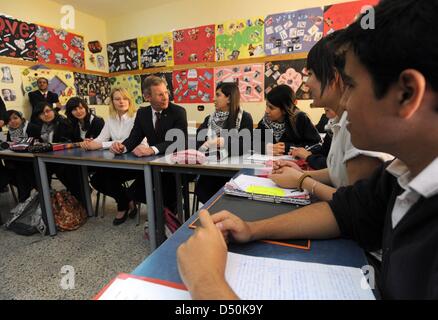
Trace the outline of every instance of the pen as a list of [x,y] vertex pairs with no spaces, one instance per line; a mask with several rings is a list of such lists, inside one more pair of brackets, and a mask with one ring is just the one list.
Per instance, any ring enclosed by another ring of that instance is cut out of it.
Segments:
[[304,148],[308,151],[309,151],[315,147],[321,145],[319,143],[311,146],[307,146]]

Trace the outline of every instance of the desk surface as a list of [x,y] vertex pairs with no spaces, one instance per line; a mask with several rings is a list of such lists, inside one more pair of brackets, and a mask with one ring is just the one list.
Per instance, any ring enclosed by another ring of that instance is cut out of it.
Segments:
[[[229,251],[242,254],[254,256],[260,256],[287,260],[291,260],[344,266],[348,266],[360,268],[368,264],[363,250],[352,241],[340,239],[334,240],[326,240],[322,241],[312,240],[311,250],[309,251],[260,242],[259,241],[241,245],[233,244],[229,246]],[[189,219],[183,226],[140,264],[132,273],[135,275],[154,278],[181,283],[182,281],[179,276],[176,259],[176,251],[179,245],[188,239],[193,231],[188,226],[197,218],[197,214]],[[212,200],[216,198],[222,191],[221,189],[204,207],[209,207]],[[228,209],[232,212],[232,207]]]
[[25,153],[10,151],[12,150],[1,150],[0,153],[0,158],[24,158],[31,159],[35,157],[35,155],[34,154],[25,152]]

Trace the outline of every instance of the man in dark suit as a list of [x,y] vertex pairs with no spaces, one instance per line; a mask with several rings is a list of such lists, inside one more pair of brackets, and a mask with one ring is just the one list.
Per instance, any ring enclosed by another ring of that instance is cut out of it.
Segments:
[[45,77],[41,77],[37,79],[38,90],[33,91],[28,94],[29,95],[29,99],[32,107],[32,112],[34,111],[38,104],[38,103],[43,102],[47,102],[52,105],[56,102],[57,105],[55,109],[59,112],[60,108],[59,98],[57,94],[48,90],[48,79],[44,78]]
[[[165,80],[155,76],[150,76],[144,81],[143,92],[145,99],[150,102],[150,106],[138,110],[134,125],[129,137],[121,143],[114,142],[111,147],[111,151],[117,154],[127,152],[131,152],[138,157],[143,157],[164,154],[167,148],[176,141],[176,137],[171,141],[166,141],[165,138],[167,132],[172,129],[176,129],[180,130],[180,136],[184,138],[184,147],[186,146],[187,138],[187,116],[184,108],[169,102],[169,94]],[[175,192],[168,192],[164,193],[164,204],[173,212],[176,207],[176,193],[175,178],[173,174],[162,174],[162,180],[167,190],[175,190]],[[134,197],[134,200],[138,201],[145,202],[145,195],[143,174],[140,174],[128,192]],[[141,143],[146,136],[149,145],[148,147]]]

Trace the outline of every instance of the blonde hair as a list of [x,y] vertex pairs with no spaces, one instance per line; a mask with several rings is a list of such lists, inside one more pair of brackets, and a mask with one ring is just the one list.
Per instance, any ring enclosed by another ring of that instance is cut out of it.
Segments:
[[129,107],[127,113],[129,117],[134,117],[136,113],[137,109],[137,108],[130,94],[125,88],[117,87],[112,90],[110,96],[110,101],[109,116],[112,118],[116,118],[118,114],[113,102],[114,95],[117,91],[118,92],[123,96],[121,97],[127,98],[129,102]]

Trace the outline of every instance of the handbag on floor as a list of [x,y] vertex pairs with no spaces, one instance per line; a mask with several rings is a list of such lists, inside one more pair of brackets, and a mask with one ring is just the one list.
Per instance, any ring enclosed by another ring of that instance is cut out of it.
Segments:
[[11,211],[12,216],[5,224],[6,229],[10,230],[18,234],[23,235],[29,236],[39,232],[44,236],[46,232],[46,226],[42,218],[42,213],[39,201],[38,193],[34,193],[24,202],[19,204],[14,208]]
[[52,196],[52,208],[56,226],[61,231],[71,231],[76,230],[86,222],[87,216],[84,208],[80,202],[72,195],[68,191],[65,190],[61,191],[56,191]]

